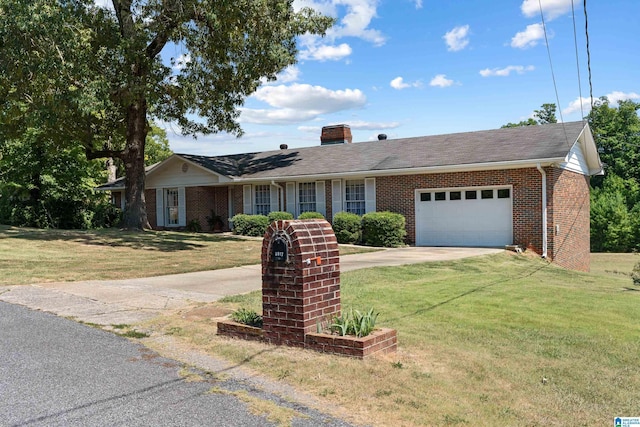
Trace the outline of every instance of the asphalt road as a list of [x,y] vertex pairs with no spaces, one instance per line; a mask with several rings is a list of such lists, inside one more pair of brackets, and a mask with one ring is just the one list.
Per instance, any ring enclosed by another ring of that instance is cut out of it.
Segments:
[[[246,404],[230,393],[240,391],[258,399],[271,401],[275,405],[295,410],[298,414],[293,420],[292,426],[344,426],[348,424],[312,409],[270,393],[237,379],[216,378],[210,374],[196,371],[175,361],[160,357],[145,347],[113,334],[46,313],[0,302],[0,426],[264,426],[275,425],[264,417],[252,414]],[[187,381],[186,371],[202,377],[197,381]],[[208,393],[213,388],[217,393]]]

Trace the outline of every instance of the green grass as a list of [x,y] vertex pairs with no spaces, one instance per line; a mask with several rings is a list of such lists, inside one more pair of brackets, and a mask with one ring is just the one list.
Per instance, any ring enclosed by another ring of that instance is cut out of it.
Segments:
[[[73,230],[46,230],[0,226],[0,285],[17,285],[59,281],[74,281],[136,278],[225,268],[260,263],[262,244],[261,239],[248,239],[218,234],[157,231],[131,232],[114,229],[85,231]],[[340,248],[341,255],[371,251],[369,248],[346,246]]]
[[[357,421],[375,425],[463,425],[597,426],[609,425],[614,416],[631,416],[637,413],[640,382],[640,292],[629,290],[631,278],[612,272],[581,273],[562,269],[538,259],[506,254],[457,261],[361,270],[342,274],[342,307],[373,307],[379,314],[378,325],[398,329],[400,350],[397,354],[363,362],[297,350],[226,340],[212,335],[205,325],[184,325],[184,337],[195,336],[201,348],[277,378],[286,370],[286,381],[347,408]],[[240,305],[260,310],[260,292],[223,300],[222,305]]]
[[[592,273],[581,273],[558,268],[539,259],[506,254],[455,261],[359,270],[342,274],[342,307],[373,307],[380,315],[376,324],[399,330],[399,353],[364,361],[217,337],[211,319],[179,313],[155,320],[148,328],[169,333],[184,346],[203,350],[287,382],[347,409],[356,422],[374,425],[462,425],[595,426],[610,425],[614,416],[637,416],[640,385],[640,290],[634,286],[628,273],[640,259],[637,254],[592,254]],[[131,233],[109,230],[91,232],[21,229],[0,226],[0,285],[54,281],[138,277],[225,267],[259,262],[261,242],[217,235],[162,232]],[[260,291],[246,295],[230,297],[216,303],[227,311],[241,305],[261,312]],[[126,325],[114,325],[120,332],[135,331]]]

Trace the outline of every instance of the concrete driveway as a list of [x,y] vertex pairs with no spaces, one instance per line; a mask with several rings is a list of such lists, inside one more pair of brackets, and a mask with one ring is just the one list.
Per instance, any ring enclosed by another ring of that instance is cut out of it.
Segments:
[[[184,308],[199,303],[209,303],[228,295],[240,294],[261,289],[261,265],[252,265],[227,269],[135,279],[34,284],[29,286],[18,286],[0,287],[0,301],[17,304],[98,325],[134,324],[157,316],[165,312]],[[340,267],[342,272],[381,266],[394,266],[434,261],[451,260],[502,252],[503,249],[476,248],[404,247],[361,254],[342,256]]]

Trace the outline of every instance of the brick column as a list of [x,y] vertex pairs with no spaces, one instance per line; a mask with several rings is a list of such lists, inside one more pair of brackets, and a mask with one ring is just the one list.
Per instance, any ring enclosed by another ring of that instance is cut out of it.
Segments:
[[[340,277],[338,244],[330,224],[324,220],[286,220],[273,222],[267,230],[263,241],[262,260],[263,327],[265,340],[274,344],[305,347],[305,334],[316,332],[317,323],[331,317],[340,315]],[[274,260],[273,250],[277,240],[284,241],[288,250],[284,261]]]

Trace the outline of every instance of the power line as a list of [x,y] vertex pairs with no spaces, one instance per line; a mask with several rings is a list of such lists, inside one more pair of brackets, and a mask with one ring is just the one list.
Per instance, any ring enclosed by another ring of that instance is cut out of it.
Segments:
[[584,122],[585,116],[583,108],[582,96],[581,83],[580,69],[578,51],[577,36],[575,15],[574,4],[574,0],[571,0],[572,10],[573,29],[574,37],[574,42],[576,61],[577,72],[579,92],[579,98],[581,114],[581,117]]
[[588,26],[587,4],[587,0],[583,0],[583,4],[585,20],[585,29],[586,43],[587,59],[588,73],[588,77],[590,92],[590,101],[591,109],[593,109],[594,105],[592,79],[590,55],[589,39]]
[[560,116],[560,120],[562,124],[566,143],[569,148],[573,147],[572,146],[569,141],[566,129],[564,125],[564,120],[562,115],[556,81],[552,61],[546,28],[541,1],[542,0],[538,0],[545,41],[546,46],[547,50],[550,67],[554,89],[558,108],[558,112]]

